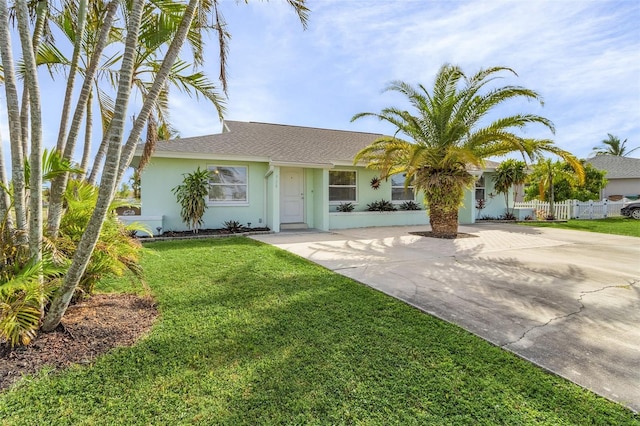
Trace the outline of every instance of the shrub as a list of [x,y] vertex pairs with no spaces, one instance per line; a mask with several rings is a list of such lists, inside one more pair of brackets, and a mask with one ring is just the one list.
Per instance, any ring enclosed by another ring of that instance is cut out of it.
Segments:
[[403,210],[411,210],[415,211],[416,210],[420,210],[420,206],[416,203],[413,201],[406,201],[401,204],[400,205],[400,209]]
[[[115,213],[115,209],[120,204],[116,201],[111,206],[113,211],[108,214],[104,221],[96,247],[78,286],[74,299],[93,293],[95,285],[102,278],[108,276],[122,276],[129,271],[135,277],[141,280],[142,272],[139,262],[141,251],[141,245],[137,239],[131,237],[130,226],[126,226],[119,221]],[[70,259],[73,255],[93,211],[97,197],[97,188],[86,183],[70,180],[65,197],[67,208],[62,218],[58,237],[53,243],[57,252]],[[143,230],[133,225],[138,230]]]
[[339,212],[351,212],[353,211],[355,207],[351,202],[346,202],[348,203],[342,203],[335,209]]
[[510,212],[508,212],[500,216],[500,220],[516,220],[516,218],[514,214]]
[[182,183],[171,190],[176,195],[178,203],[181,205],[181,217],[184,223],[197,234],[199,228],[203,223],[202,218],[207,207],[204,197],[208,195],[209,187],[209,170],[202,170],[198,167],[196,171],[187,174],[183,174],[184,178]]
[[[50,297],[59,284],[57,277],[63,272],[53,264],[51,257],[45,253],[43,261],[35,264],[30,261],[28,247],[19,241],[19,232],[10,230],[6,223],[7,216],[0,220],[0,343],[6,341],[11,347],[29,344],[36,335],[44,308]],[[45,249],[49,249],[51,245],[47,244]]]
[[382,212],[387,211],[395,211],[397,210],[395,206],[389,201],[383,199],[379,201],[375,201],[367,205],[367,210],[370,211],[378,211]]
[[229,221],[225,221],[224,224],[224,229],[232,233],[236,233],[241,232],[243,231],[244,227],[239,221],[231,220]]

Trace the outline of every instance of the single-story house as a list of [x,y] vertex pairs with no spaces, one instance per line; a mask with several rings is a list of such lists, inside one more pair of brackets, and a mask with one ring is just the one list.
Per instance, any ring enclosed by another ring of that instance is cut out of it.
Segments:
[[[154,233],[188,230],[180,217],[180,208],[172,189],[182,183],[185,174],[193,172],[198,168],[209,170],[211,177],[203,228],[223,228],[226,221],[237,221],[245,226],[270,228],[274,232],[290,228],[312,228],[324,230],[374,226],[417,225],[429,223],[422,196],[411,187],[405,190],[404,177],[398,175],[382,181],[377,189],[372,183],[378,172],[352,163],[356,153],[383,135],[379,134],[252,122],[224,121],[222,133],[159,142],[150,162],[141,174],[141,216],[126,218],[147,223]],[[474,188],[467,191],[459,215],[460,224],[473,223],[480,212],[476,210],[476,197],[488,200],[481,214],[498,216],[504,213],[505,204],[502,196],[495,196],[491,176],[498,163],[490,162]],[[398,206],[407,201],[412,201],[419,205],[420,211],[400,210],[393,212],[369,212],[366,205],[384,199]],[[339,205],[351,202],[355,208],[352,212],[339,212]],[[136,154],[137,160],[142,152],[141,147]]]
[[640,198],[640,159],[619,156],[605,155],[598,155],[588,159],[585,162],[590,164],[597,169],[606,171],[605,177],[608,181],[607,186],[601,190],[601,200],[605,199],[618,200],[622,198],[635,199]]

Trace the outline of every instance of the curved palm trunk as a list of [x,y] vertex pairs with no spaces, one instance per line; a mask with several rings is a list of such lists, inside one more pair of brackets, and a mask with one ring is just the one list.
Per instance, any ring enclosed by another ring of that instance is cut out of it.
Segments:
[[78,245],[71,265],[68,270],[57,296],[53,299],[49,310],[43,322],[42,331],[52,331],[59,324],[67,308],[75,290],[85,270],[100,234],[101,229],[115,191],[117,173],[127,108],[131,91],[131,81],[133,73],[138,38],[142,17],[144,2],[138,1],[133,3],[129,18],[127,29],[127,35],[118,84],[118,90],[115,104],[116,108],[107,133],[109,142],[107,157],[107,165],[103,173],[96,206]]
[[20,114],[11,40],[8,21],[9,17],[6,0],[0,0],[0,56],[2,61],[4,76],[4,82],[8,119],[11,154],[14,205],[16,221],[16,229],[26,232],[18,234],[24,243],[27,229],[26,200],[26,187],[24,171],[24,153],[22,145]]
[[[90,96],[92,89],[93,79],[97,71],[101,54],[107,44],[108,37],[112,22],[116,12],[118,3],[117,0],[112,0],[108,6],[108,11],[101,28],[99,38],[87,69],[85,75],[83,83],[74,113],[69,132],[64,145],[64,151],[63,158],[70,161],[72,160],[78,135]],[[52,181],[49,208],[49,212],[47,226],[49,235],[54,238],[57,236],[63,211],[63,200],[69,176],[69,173],[62,173]]]

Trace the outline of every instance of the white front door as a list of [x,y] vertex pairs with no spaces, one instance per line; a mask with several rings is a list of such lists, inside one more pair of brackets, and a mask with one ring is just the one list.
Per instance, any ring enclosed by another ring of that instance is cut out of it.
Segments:
[[280,212],[280,216],[281,223],[302,223],[304,220],[304,201],[303,170],[298,168],[282,168],[280,174],[280,199],[281,205]]

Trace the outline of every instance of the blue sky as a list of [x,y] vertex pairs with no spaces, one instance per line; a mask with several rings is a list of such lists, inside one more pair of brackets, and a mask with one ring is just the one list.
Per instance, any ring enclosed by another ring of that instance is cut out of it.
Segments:
[[[392,79],[431,85],[436,72],[443,63],[458,64],[468,73],[496,65],[512,67],[520,77],[505,79],[505,83],[519,84],[538,91],[546,101],[543,108],[534,103],[505,104],[504,114],[517,110],[538,113],[552,120],[556,126],[555,137],[543,128],[531,127],[527,135],[553,138],[557,144],[580,157],[587,157],[594,146],[611,133],[629,141],[628,146],[640,146],[640,2],[635,0],[611,1],[466,1],[308,0],[311,12],[308,30],[303,31],[287,4],[274,0],[268,3],[224,1],[223,8],[232,37],[230,45],[228,119],[279,123],[305,126],[391,133],[392,127],[371,118],[350,123],[350,118],[357,112],[379,112],[384,106],[403,105],[404,100],[396,94],[381,91]],[[219,132],[221,126],[213,117],[213,107],[180,98],[175,100],[172,118],[183,137]],[[215,77],[217,62],[213,53],[207,69]]]
[[[308,0],[311,11],[308,30],[304,31],[292,10],[283,0],[252,1],[220,0],[232,36],[229,57],[229,95],[226,118],[230,120],[255,121],[392,134],[393,128],[372,118],[367,118],[351,123],[350,118],[358,112],[378,112],[385,106],[405,106],[404,99],[395,93],[382,93],[382,89],[393,79],[430,86],[437,71],[443,63],[457,64],[470,74],[489,66],[506,66],[514,69],[520,76],[507,78],[500,83],[522,85],[539,92],[546,102],[544,108],[535,103],[517,102],[505,104],[500,113],[527,112],[540,114],[553,121],[557,130],[555,136],[543,127],[530,127],[526,136],[553,138],[559,146],[584,159],[609,132],[627,140],[630,147],[640,146],[640,1],[572,0],[537,1],[491,0],[486,1],[358,0]],[[202,100],[197,101],[175,92],[171,100],[171,118],[182,137],[216,133],[222,129],[214,107]],[[55,146],[64,81],[61,77],[54,82],[43,71],[42,80],[45,144]],[[217,43],[211,42],[208,48],[206,71],[213,80],[218,74]],[[0,125],[5,158],[9,157],[7,122]],[[127,116],[136,113],[133,106]]]

